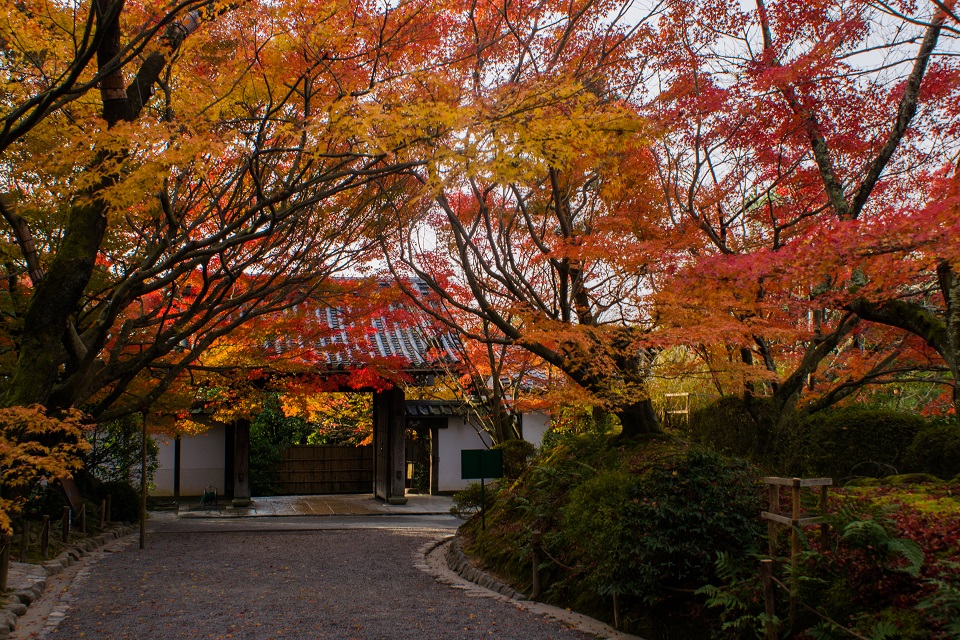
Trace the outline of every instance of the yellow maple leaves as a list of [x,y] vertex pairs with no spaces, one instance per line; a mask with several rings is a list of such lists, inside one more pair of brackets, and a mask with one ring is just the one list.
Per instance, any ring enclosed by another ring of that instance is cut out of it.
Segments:
[[91,448],[84,437],[80,411],[71,410],[53,415],[40,405],[34,405],[27,407],[13,407],[0,409],[0,480],[3,490],[0,500],[0,530],[11,531],[11,518],[17,513],[32,489],[42,478],[51,481],[68,477],[82,466],[82,456]]

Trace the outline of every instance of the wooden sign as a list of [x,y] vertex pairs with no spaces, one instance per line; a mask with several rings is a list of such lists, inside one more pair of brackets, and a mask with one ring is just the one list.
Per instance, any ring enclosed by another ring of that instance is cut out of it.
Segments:
[[59,483],[62,491],[69,503],[72,510],[77,513],[82,502],[82,498],[79,490],[73,478],[69,477],[70,478],[61,479]]

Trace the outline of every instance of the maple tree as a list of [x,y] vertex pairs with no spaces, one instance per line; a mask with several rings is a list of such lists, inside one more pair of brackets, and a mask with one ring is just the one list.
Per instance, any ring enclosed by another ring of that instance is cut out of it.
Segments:
[[493,5],[473,5],[460,11],[462,66],[450,68],[452,125],[439,161],[416,173],[419,182],[388,194],[393,223],[406,227],[402,240],[389,240],[396,272],[410,270],[445,296],[449,322],[473,340],[522,346],[565,372],[600,403],[616,409],[628,432],[655,428],[646,385],[661,349],[684,345],[723,393],[740,390],[756,419],[776,428],[856,394],[863,386],[911,380],[945,385],[957,405],[956,331],[957,125],[956,13],[952,3],[787,2],[701,3],[672,0],[627,23],[611,3],[528,3],[486,13]]
[[[416,164],[387,125],[376,126],[397,89],[389,86],[416,57],[416,43],[429,35],[430,23],[419,4],[384,10],[361,3],[176,3],[156,12],[150,4],[119,2],[66,5],[11,3],[2,27],[6,74],[3,134],[5,249],[4,333],[6,366],[3,404],[82,408],[95,419],[109,419],[148,408],[203,350],[253,318],[323,295],[323,281],[357,263],[369,251],[369,186],[372,180]],[[129,385],[149,379],[130,395]]]
[[[5,0],[0,15],[0,211],[2,215],[0,317],[0,407],[38,407],[52,421],[82,410],[86,421],[106,421],[146,411],[182,380],[198,357],[252,320],[338,290],[326,284],[331,277],[359,264],[374,246],[369,204],[375,197],[371,182],[420,163],[411,150],[422,139],[429,139],[432,114],[401,118],[390,111],[400,92],[413,104],[417,96],[415,77],[424,67],[418,48],[436,30],[438,13],[429,1],[390,6],[359,2],[184,1],[162,4],[121,0],[53,4],[44,0]],[[164,400],[169,409],[190,396],[184,387]],[[25,446],[40,437],[17,429]]]
[[18,512],[23,506],[27,497],[41,479],[65,479],[82,466],[83,456],[91,447],[84,437],[81,414],[76,410],[50,417],[41,405],[27,407],[12,407],[0,409],[0,464],[3,470],[3,495],[0,499],[0,531],[10,533],[12,529],[11,514]]
[[957,227],[957,98],[960,76],[955,59],[957,24],[953,3],[758,2],[751,7],[732,2],[706,6],[679,1],[665,3],[658,39],[647,50],[662,92],[641,111],[663,125],[654,142],[664,243],[657,294],[664,342],[687,345],[713,373],[725,369],[724,392],[734,391],[737,380],[755,417],[783,429],[794,415],[813,412],[855,394],[863,385],[894,382],[904,377],[946,385],[957,405]]
[[455,20],[469,27],[449,35],[463,62],[444,68],[448,86],[460,89],[450,97],[451,133],[442,140],[443,150],[402,189],[388,193],[385,227],[402,229],[383,245],[396,274],[412,273],[427,282],[445,301],[445,311],[433,314],[469,339],[492,345],[518,345],[564,373],[598,405],[617,413],[626,435],[659,429],[646,387],[654,352],[643,343],[653,324],[643,293],[645,273],[622,269],[615,256],[634,244],[626,233],[643,210],[626,212],[619,208],[629,189],[643,187],[645,171],[625,169],[640,185],[622,179],[625,167],[643,163],[645,127],[630,100],[640,80],[639,43],[646,38],[640,23],[625,21],[626,6],[613,2],[558,3],[547,0],[515,4],[475,3],[460,8]]

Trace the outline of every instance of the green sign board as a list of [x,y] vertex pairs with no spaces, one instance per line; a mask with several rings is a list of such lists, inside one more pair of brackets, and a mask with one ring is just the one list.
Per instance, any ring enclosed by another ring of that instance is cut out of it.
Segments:
[[503,457],[502,450],[496,449],[461,450],[461,479],[478,479],[499,478],[503,476]]

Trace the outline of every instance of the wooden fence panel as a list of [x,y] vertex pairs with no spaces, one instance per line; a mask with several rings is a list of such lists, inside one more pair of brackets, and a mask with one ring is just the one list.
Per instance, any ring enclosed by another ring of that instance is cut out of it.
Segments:
[[277,470],[277,495],[301,495],[347,493],[370,493],[373,489],[373,446],[303,445],[289,448],[282,452],[281,462]]

